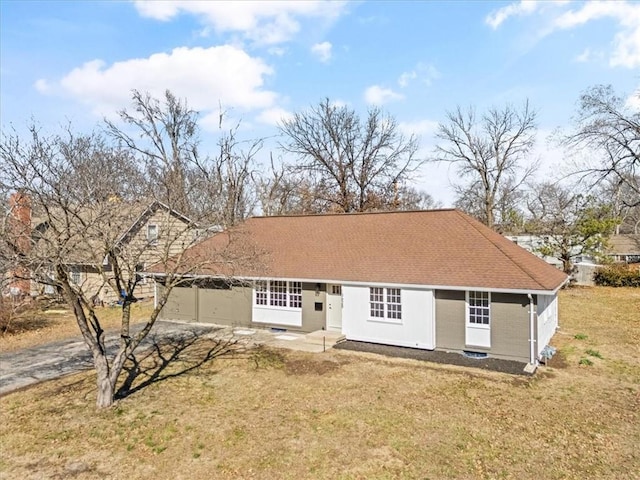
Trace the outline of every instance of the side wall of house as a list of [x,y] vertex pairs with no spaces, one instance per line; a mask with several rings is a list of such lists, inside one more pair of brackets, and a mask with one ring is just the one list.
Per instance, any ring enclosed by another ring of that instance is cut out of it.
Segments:
[[537,295],[537,337],[536,352],[538,357],[544,348],[544,347],[548,345],[558,326],[558,306],[557,295]]
[[467,318],[467,308],[465,292],[457,291],[437,290],[436,295],[436,349],[450,351],[469,351],[485,352],[494,357],[528,362],[530,353],[529,332],[529,301],[527,296],[522,294],[492,293],[490,307],[490,324],[491,346],[487,348],[466,345],[465,334]]

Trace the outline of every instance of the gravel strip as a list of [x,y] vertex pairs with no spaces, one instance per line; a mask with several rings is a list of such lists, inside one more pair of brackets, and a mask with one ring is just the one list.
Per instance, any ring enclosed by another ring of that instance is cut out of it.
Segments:
[[366,352],[379,354],[391,357],[407,358],[435,363],[448,364],[460,366],[478,368],[516,375],[521,375],[530,376],[523,370],[527,363],[486,357],[488,358],[471,358],[459,353],[446,352],[442,351],[417,349],[404,347],[393,346],[348,340],[334,346],[335,349],[339,349]]

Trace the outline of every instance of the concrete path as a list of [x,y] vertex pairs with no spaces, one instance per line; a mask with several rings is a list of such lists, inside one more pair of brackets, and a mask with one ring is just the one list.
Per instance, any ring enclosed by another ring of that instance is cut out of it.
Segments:
[[[0,353],[0,396],[24,387],[55,378],[93,368],[92,356],[81,337],[76,337],[10,353]],[[177,339],[190,337],[195,334],[205,337],[234,339],[245,346],[267,345],[279,348],[285,348],[310,352],[321,352],[332,347],[335,342],[330,332],[317,332],[309,340],[305,334],[270,330],[226,327],[208,324],[201,324],[165,321],[158,321],[145,339],[135,352],[141,352],[161,339]],[[112,356],[118,348],[118,331],[107,332],[107,352]],[[134,332],[142,328],[142,324],[131,327]],[[328,338],[319,340],[318,333],[321,333]]]

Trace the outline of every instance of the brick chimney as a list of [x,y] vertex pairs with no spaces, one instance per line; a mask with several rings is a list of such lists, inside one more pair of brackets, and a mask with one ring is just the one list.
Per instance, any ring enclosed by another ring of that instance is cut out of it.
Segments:
[[[9,199],[9,212],[8,221],[9,231],[12,237],[13,242],[19,255],[25,255],[29,253],[31,249],[31,232],[32,228],[31,221],[32,210],[30,197],[22,192],[16,192],[11,195]],[[27,278],[29,277],[29,271],[23,267],[17,267],[11,274],[15,279],[9,285],[10,292],[14,295],[30,295],[30,282]]]

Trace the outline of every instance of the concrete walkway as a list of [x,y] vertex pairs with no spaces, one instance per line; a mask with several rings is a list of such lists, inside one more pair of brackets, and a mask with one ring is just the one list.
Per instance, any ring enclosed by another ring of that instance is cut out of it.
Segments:
[[[14,352],[0,354],[0,396],[24,387],[70,374],[93,368],[92,357],[82,338],[76,337],[51,343]],[[145,339],[135,352],[140,352],[151,346],[158,340],[187,338],[195,335],[206,338],[214,338],[235,339],[246,347],[262,345],[312,352],[321,352],[332,347],[341,336],[327,332],[316,332],[307,335],[293,332],[243,328],[225,327],[215,325],[162,321],[158,321]],[[118,348],[118,331],[107,332],[107,352],[112,356]],[[132,327],[133,332],[142,328],[142,324]]]

